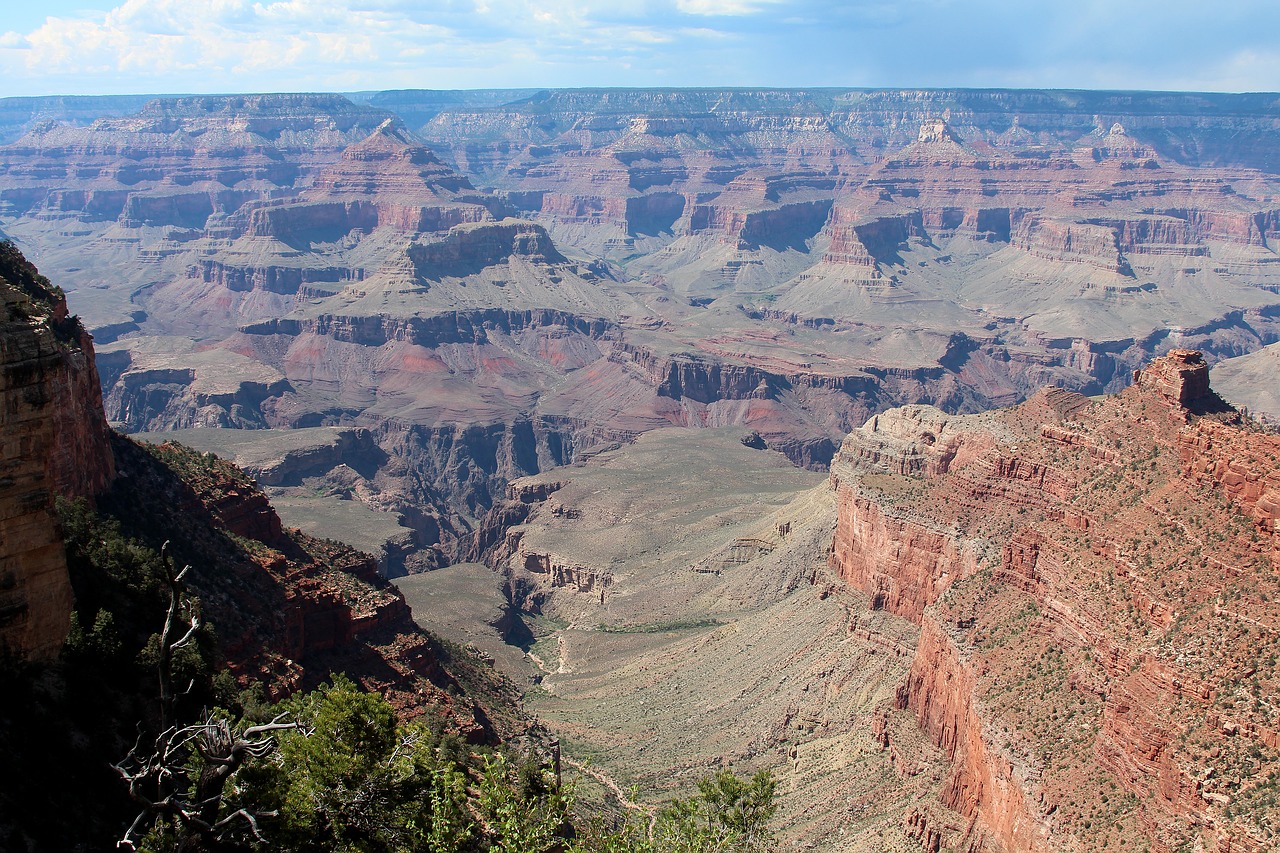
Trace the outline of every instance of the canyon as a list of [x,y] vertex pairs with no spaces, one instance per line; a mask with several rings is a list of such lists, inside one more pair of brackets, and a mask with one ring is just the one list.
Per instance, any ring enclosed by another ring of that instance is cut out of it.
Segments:
[[[104,580],[73,566],[69,535],[78,511],[104,525],[99,536],[132,537],[126,549],[135,554],[172,549],[172,559],[188,564],[186,588],[199,597],[201,616],[217,625],[219,662],[235,684],[260,690],[263,699],[276,701],[342,672],[385,696],[411,718],[434,708],[458,734],[475,742],[490,742],[526,727],[507,693],[474,662],[451,659],[435,637],[418,628],[403,597],[379,571],[376,559],[341,543],[288,530],[255,482],[229,462],[174,444],[144,445],[113,431],[107,426],[91,338],[77,319],[69,315],[64,294],[8,244],[0,246],[0,288],[7,311],[0,332],[0,423],[3,427],[3,489],[0,493],[0,532],[3,536],[0,590],[0,647],[6,657],[48,665],[64,660],[74,617],[105,612]],[[154,597],[144,584],[128,591],[142,608]],[[162,610],[145,615],[158,628]],[[470,690],[464,701],[455,698],[465,683]]]
[[[1277,340],[1279,219],[1270,96],[1010,92],[733,89],[420,92],[125,99],[10,99],[1,104],[8,142],[0,147],[0,228],[66,289],[98,348],[109,420],[128,433],[209,428],[255,431],[268,449],[277,430],[342,426],[367,430],[383,459],[358,475],[340,466],[310,475],[313,487],[273,486],[272,498],[314,508],[298,519],[352,515],[316,493],[339,492],[381,515],[396,574],[447,564],[511,479],[565,464],[584,452],[664,426],[745,426],[801,467],[825,471],[844,435],[881,410],[915,402],[967,413],[1019,402],[1047,383],[1090,394],[1119,390],[1148,358],[1174,347],[1196,347],[1214,362],[1258,351]],[[1242,387],[1240,405],[1267,406]]]
[[[1268,484],[1278,449],[1275,438],[1227,406],[1209,387],[1208,368],[1197,352],[1175,350],[1138,372],[1132,388],[1098,401],[1050,388],[1013,410],[958,419],[907,417],[885,430],[874,422],[848,437],[832,476],[840,512],[831,566],[881,606],[922,626],[911,674],[894,699],[953,761],[941,800],[979,825],[1000,850],[1088,850],[1118,843],[1122,848],[1262,850],[1274,844],[1275,713],[1266,698],[1277,672],[1268,655],[1276,627],[1274,513]],[[935,464],[905,473],[867,453],[870,448],[892,460],[895,447],[901,460],[923,455]],[[941,422],[951,434],[940,454],[933,439]]]
[[[785,844],[830,851],[1264,851],[1275,846],[1280,757],[1276,519],[1280,504],[1272,361],[1280,336],[1280,171],[1276,96],[1143,93],[731,89],[418,92],[129,99],[0,99],[0,230],[66,290],[39,304],[6,290],[4,409],[7,489],[0,525],[26,551],[5,563],[0,618],[4,640],[45,658],[56,653],[72,607],[50,514],[52,495],[99,496],[129,507],[137,483],[164,495],[167,467],[200,484],[172,501],[208,517],[210,533],[257,542],[201,588],[226,625],[236,675],[282,696],[342,668],[410,713],[425,701],[450,709],[455,729],[475,741],[540,720],[558,741],[585,803],[617,810],[631,784],[668,796],[720,766],[772,769],[780,783],[777,829]],[[458,643],[453,660],[418,625]],[[477,678],[499,699],[467,699]]]
[[[621,784],[670,790],[718,763],[773,768],[781,782],[779,827],[782,838],[807,849],[1001,851],[1185,850],[1264,851],[1275,846],[1280,742],[1277,738],[1277,518],[1280,439],[1218,398],[1200,352],[1176,350],[1141,369],[1133,385],[1116,395],[1093,398],[1049,387],[1014,408],[957,417],[921,404],[889,410],[848,435],[821,483],[735,430],[659,430],[571,467],[515,481],[487,524],[474,536],[485,565],[466,564],[404,580],[411,602],[437,591],[489,602],[488,631],[452,624],[514,676],[535,681],[524,701],[562,740],[566,754]],[[532,626],[524,658],[509,652],[513,608]]]

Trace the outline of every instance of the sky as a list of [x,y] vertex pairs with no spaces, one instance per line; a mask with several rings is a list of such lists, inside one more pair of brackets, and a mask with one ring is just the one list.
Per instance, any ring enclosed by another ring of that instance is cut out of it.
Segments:
[[932,87],[1066,88],[1280,92],[1280,1],[1270,0],[1076,0],[1048,3],[1029,0],[569,0],[21,0],[8,0],[0,25],[0,96],[63,94],[127,94],[613,86]]

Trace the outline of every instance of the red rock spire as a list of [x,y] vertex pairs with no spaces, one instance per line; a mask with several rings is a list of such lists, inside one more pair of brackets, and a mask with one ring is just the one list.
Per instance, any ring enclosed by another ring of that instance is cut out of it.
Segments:
[[1195,350],[1175,349],[1164,356],[1154,359],[1146,368],[1134,371],[1134,382],[1141,387],[1152,390],[1180,406],[1186,407],[1195,401],[1205,398],[1210,394],[1209,371],[1201,352]]

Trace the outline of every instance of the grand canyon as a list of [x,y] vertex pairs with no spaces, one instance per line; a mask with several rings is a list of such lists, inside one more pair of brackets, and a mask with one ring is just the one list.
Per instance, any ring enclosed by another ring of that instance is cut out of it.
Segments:
[[720,766],[774,772],[780,848],[840,851],[1267,851],[1280,842],[1280,598],[1280,445],[1274,363],[1280,350],[1280,96],[1011,90],[515,89],[331,94],[0,99],[0,235],[32,262],[6,261],[4,544],[0,626],[6,644],[45,661],[59,655],[74,605],[53,498],[84,498],[184,537],[171,503],[199,512],[198,543],[239,542],[191,582],[219,624],[226,671],[279,699],[344,671],[413,718],[429,703],[470,743],[522,736],[554,747],[581,800],[604,812],[646,808]]

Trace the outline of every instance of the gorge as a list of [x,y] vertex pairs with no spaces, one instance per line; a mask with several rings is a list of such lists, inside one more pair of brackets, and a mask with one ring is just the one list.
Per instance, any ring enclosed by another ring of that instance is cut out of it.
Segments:
[[[24,121],[21,104],[0,105],[0,230],[67,292],[34,339],[6,333],[4,393],[19,417],[6,427],[6,464],[49,494],[98,496],[171,454],[236,506],[208,509],[227,529],[291,556],[262,566],[297,592],[297,624],[276,636],[243,615],[235,676],[295,690],[335,658],[357,675],[367,654],[400,674],[366,682],[410,709],[416,691],[456,710],[455,727],[477,741],[499,736],[501,702],[467,700],[408,618],[465,644],[519,688],[521,703],[559,738],[565,756],[613,783],[675,793],[720,765],[773,769],[780,781],[778,831],[785,843],[823,850],[1086,851],[1105,849],[1264,851],[1277,843],[1277,695],[1276,410],[1264,362],[1280,337],[1280,188],[1275,96],[1003,91],[733,90],[618,90],[187,97],[68,106],[55,122]],[[70,612],[48,507],[29,505],[4,542],[28,541],[0,612],[27,613],[21,649],[55,655]],[[391,589],[369,561],[306,535],[338,538],[373,554]],[[245,605],[215,585],[203,592],[233,614]],[[583,776],[586,795],[617,803],[600,778]],[[21,414],[33,399],[61,420]],[[172,438],[201,452],[154,450]]]
[[[1131,371],[1171,346],[1196,347],[1216,361],[1260,350],[1276,340],[1276,207],[1266,96],[861,90],[567,90],[525,93],[286,95],[154,99],[134,111],[104,100],[100,119],[64,105],[65,121],[14,127],[0,153],[0,227],[64,287],[97,340],[109,419],[129,432],[214,427],[271,430],[340,425],[367,429],[386,461],[360,477],[360,499],[412,542],[407,568],[444,563],[510,479],[569,461],[575,453],[662,426],[744,425],[802,467],[824,470],[846,432],[890,406],[920,402],[968,412],[1021,401],[1047,383],[1090,394],[1121,389]],[[352,489],[350,472],[336,470],[330,488]]]

